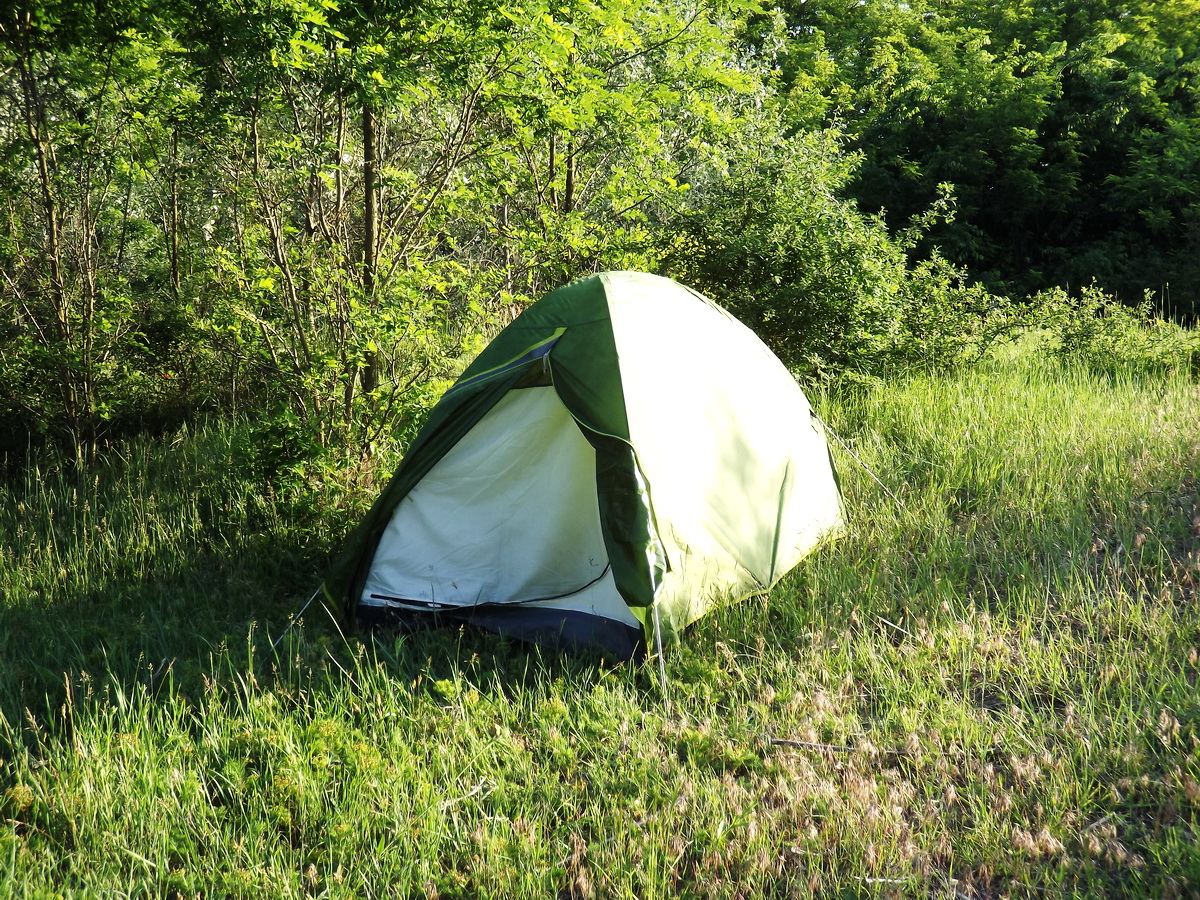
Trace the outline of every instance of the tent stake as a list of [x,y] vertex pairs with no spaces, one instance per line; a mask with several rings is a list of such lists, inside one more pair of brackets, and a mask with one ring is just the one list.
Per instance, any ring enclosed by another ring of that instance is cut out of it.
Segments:
[[670,716],[671,708],[666,673],[662,639],[661,624],[658,606],[655,602],[652,606],[654,621],[656,652],[658,658],[660,682],[660,688],[666,712]]

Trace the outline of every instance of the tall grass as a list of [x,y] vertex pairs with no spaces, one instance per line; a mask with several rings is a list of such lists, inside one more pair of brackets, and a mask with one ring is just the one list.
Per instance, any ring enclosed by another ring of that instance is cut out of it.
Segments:
[[0,892],[7,895],[564,897],[1035,896],[1066,891],[1085,895],[1186,896],[1200,891],[1200,599],[1200,390],[1187,380],[1097,377],[1025,361],[816,398],[828,423],[899,498],[898,505],[846,454],[835,447],[850,511],[850,533],[813,556],[766,598],[728,607],[698,623],[668,655],[669,707],[648,670],[583,658],[556,658],[467,630],[370,641],[343,636],[324,612],[310,612],[275,653],[270,643],[308,592],[350,514],[345,506],[297,521],[239,471],[232,437],[221,431],[181,436],[174,446],[135,444],[88,484],[32,469],[0,504]]

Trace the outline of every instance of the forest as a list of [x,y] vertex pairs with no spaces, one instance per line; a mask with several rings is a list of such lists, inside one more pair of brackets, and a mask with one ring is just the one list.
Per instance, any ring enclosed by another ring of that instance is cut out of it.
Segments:
[[256,464],[275,474],[329,452],[361,454],[385,436],[405,437],[468,357],[533,298],[584,273],[624,267],[671,275],[727,306],[759,332],[796,373],[819,380],[951,367],[1038,316],[1091,336],[1096,321],[1194,322],[1200,291],[1200,7],[1196,0],[1102,0],[1085,4],[1023,0],[791,0],[775,4],[728,0],[518,0],[503,5],[475,0],[220,0],[21,3],[0,21],[0,454],[11,461],[48,442],[84,464],[119,437],[213,416],[254,419]]

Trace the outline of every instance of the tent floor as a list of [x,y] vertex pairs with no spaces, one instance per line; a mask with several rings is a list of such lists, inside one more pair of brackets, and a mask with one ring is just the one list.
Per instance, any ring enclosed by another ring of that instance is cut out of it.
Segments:
[[498,604],[455,611],[422,611],[361,604],[357,609],[357,624],[364,629],[410,633],[430,628],[466,625],[477,627],[510,638],[560,652],[600,652],[615,659],[640,661],[645,657],[646,647],[641,630],[604,617],[572,610],[524,608],[520,606],[505,607]]

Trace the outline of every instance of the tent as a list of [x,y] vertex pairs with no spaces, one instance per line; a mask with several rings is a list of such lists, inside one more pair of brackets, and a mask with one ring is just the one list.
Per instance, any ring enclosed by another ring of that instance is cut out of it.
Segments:
[[438,402],[386,488],[350,539],[326,589],[358,623],[465,622],[522,640],[559,647],[592,647],[618,659],[639,656],[655,639],[668,640],[719,602],[765,591],[842,524],[842,504],[824,433],[792,375],[754,334],[716,304],[669,279],[635,272],[608,272],[577,280],[536,301],[496,337]]

